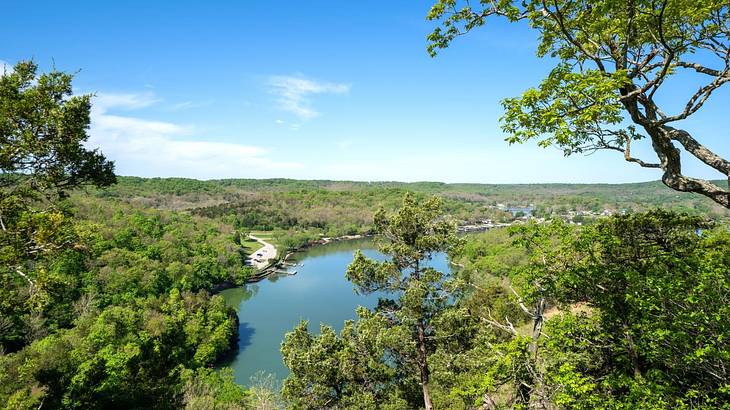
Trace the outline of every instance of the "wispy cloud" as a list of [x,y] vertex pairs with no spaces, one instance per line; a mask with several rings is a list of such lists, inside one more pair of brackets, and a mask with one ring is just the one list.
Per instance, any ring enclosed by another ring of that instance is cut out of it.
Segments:
[[167,108],[170,111],[177,111],[190,109],[204,107],[213,104],[213,100],[208,100],[204,101],[185,101],[169,105]]
[[301,167],[298,163],[277,161],[268,157],[269,148],[259,146],[191,139],[196,132],[195,127],[169,122],[144,119],[132,116],[116,114],[116,110],[132,110],[144,108],[154,104],[159,100],[152,93],[135,94],[120,94],[98,93],[92,111],[91,137],[88,143],[89,147],[99,147],[110,158],[116,161],[118,174],[149,176],[177,176],[207,179],[212,178],[237,177],[261,177]]
[[322,115],[317,111],[312,107],[311,96],[318,94],[343,94],[349,92],[350,86],[346,84],[325,82],[310,79],[300,76],[271,76],[268,80],[268,85],[271,93],[277,96],[277,102],[280,109],[290,112],[303,120],[307,120]]

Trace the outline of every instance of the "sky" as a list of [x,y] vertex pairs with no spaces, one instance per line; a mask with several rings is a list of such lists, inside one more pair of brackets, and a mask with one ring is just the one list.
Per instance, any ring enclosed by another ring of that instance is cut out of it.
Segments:
[[[611,183],[659,180],[661,171],[644,169],[624,161],[620,152],[566,157],[556,148],[540,148],[534,143],[508,146],[499,127],[500,101],[538,84],[555,63],[535,57],[536,34],[523,25],[498,21],[459,39],[435,58],[428,57],[426,36],[435,26],[424,19],[432,3],[428,1],[153,1],[62,1],[5,2],[0,27],[0,66],[31,58],[45,71],[55,68],[76,73],[74,93],[94,93],[89,144],[115,161],[117,174],[150,177],[187,177],[200,179],[281,177],[302,179],[528,183],[552,182]],[[725,87],[684,127],[720,155],[730,156],[726,117],[730,109],[730,90]],[[721,178],[696,162],[688,161],[684,168],[687,174],[707,178]],[[686,99],[689,82],[669,90],[662,96],[668,103]],[[647,161],[655,158],[647,146],[633,151]]]

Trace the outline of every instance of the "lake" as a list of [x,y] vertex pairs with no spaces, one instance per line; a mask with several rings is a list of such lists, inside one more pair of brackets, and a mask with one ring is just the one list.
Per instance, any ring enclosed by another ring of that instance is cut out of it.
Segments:
[[[345,272],[357,249],[361,249],[366,256],[383,261],[384,256],[376,250],[372,241],[366,239],[334,242],[326,245],[316,246],[297,254],[293,262],[303,265],[290,268],[297,271],[297,275],[278,275],[241,288],[228,289],[221,292],[228,305],[237,310],[240,322],[238,348],[223,365],[233,368],[236,382],[248,386],[251,376],[260,371],[271,374],[281,381],[289,374],[283,363],[279,349],[285,334],[290,331],[302,320],[309,320],[309,330],[318,332],[320,323],[328,324],[339,331],[345,320],[354,319],[356,306],[375,307],[378,295],[355,295],[352,284],[345,278]],[[449,269],[447,255],[438,253],[428,265],[442,271]]]

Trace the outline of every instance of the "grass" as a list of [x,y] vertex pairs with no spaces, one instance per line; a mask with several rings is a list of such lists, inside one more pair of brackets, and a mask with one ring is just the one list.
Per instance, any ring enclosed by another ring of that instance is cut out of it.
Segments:
[[242,240],[241,245],[247,254],[250,254],[261,248],[261,244],[254,240],[250,239],[247,239],[243,241]]
[[[278,242],[278,239],[283,232],[286,232],[282,230],[274,230],[272,231],[250,231],[250,234],[255,236],[273,245],[278,248],[282,248]],[[261,246],[256,246],[258,242],[252,241],[256,247],[254,250],[258,249]]]

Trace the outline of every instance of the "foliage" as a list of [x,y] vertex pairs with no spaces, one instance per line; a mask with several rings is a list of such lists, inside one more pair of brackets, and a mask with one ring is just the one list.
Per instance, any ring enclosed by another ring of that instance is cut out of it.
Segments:
[[[718,408],[730,401],[728,311],[730,258],[730,231],[721,221],[728,212],[699,199],[677,198],[654,183],[613,186],[549,185],[512,186],[424,183],[407,184],[277,180],[196,181],[183,179],[120,178],[119,186],[104,187],[114,181],[111,164],[99,153],[83,149],[88,123],[88,97],[71,97],[70,75],[54,72],[37,76],[33,63],[22,63],[0,78],[0,166],[0,261],[0,401],[6,409],[55,408],[278,408],[284,398],[292,408],[370,408],[375,409],[452,408]],[[236,385],[230,372],[210,369],[237,338],[237,316],[212,290],[222,284],[243,284],[251,272],[245,265],[244,231],[265,230],[281,248],[294,248],[325,236],[375,232],[388,259],[378,262],[357,253],[346,274],[360,293],[377,293],[381,298],[375,310],[360,308],[339,334],[326,325],[314,336],[304,321],[285,337],[281,352],[291,372],[278,397],[275,383],[265,380],[249,389]],[[533,204],[539,216],[560,215],[552,221],[456,238],[454,222],[504,217],[504,204]],[[615,84],[566,70],[553,80],[579,84],[593,100]],[[439,273],[427,263],[435,252],[447,252],[462,269]],[[600,210],[627,211],[645,208],[660,203],[663,210],[586,219]],[[569,121],[611,121],[611,110],[587,111]],[[573,129],[555,134],[567,144],[575,143]],[[86,193],[74,189],[86,184],[103,187]],[[669,212],[669,208],[691,210],[687,213]],[[579,226],[563,220],[592,222]]]
[[8,196],[35,197],[39,194],[50,195],[63,195],[64,191],[86,184],[107,186],[115,182],[113,163],[108,161],[99,151],[85,149],[83,144],[88,138],[87,130],[90,123],[90,95],[72,96],[72,75],[57,71],[38,75],[36,65],[28,60],[17,64],[11,71],[0,77],[0,185],[3,189],[3,199]]
[[388,403],[393,408],[408,408],[407,404],[400,395],[396,370],[389,364],[382,361],[386,354],[388,340],[380,336],[381,329],[387,325],[381,317],[362,308],[358,310],[359,320],[346,322],[339,336],[331,327],[322,324],[319,335],[314,336],[307,330],[307,322],[302,322],[291,332],[286,335],[282,347],[284,362],[292,373],[284,382],[282,395],[293,408],[376,408],[376,405]]
[[89,151],[82,145],[88,138],[90,104],[88,96],[71,96],[72,76],[58,71],[37,75],[37,66],[31,62],[20,62],[10,72],[0,76],[0,286],[0,350],[14,351],[60,326],[70,325],[69,306],[79,294],[73,285],[78,284],[73,272],[83,258],[79,234],[69,213],[57,199],[66,196],[67,190],[88,184],[104,187],[114,182],[113,164],[97,151]]
[[45,408],[177,408],[193,397],[184,393],[201,392],[193,407],[205,402],[205,392],[215,392],[215,408],[241,408],[246,392],[232,382],[230,375],[201,370],[214,364],[229,349],[237,335],[237,316],[218,296],[211,297],[208,290],[223,282],[242,283],[249,274],[232,226],[198,217],[136,208],[118,201],[112,202],[78,195],[78,188],[88,185],[104,188],[116,181],[112,165],[100,152],[84,149],[89,125],[90,96],[71,96],[71,75],[55,71],[37,76],[33,62],[22,62],[0,77],[0,284],[0,403],[6,409]]
[[84,219],[94,234],[93,243],[88,246],[94,251],[94,275],[90,276],[89,285],[93,287],[97,294],[111,298],[107,303],[113,303],[149,294],[164,292],[171,287],[194,291],[211,288],[221,283],[243,284],[252,270],[244,265],[245,253],[235,241],[238,237],[232,226],[223,223],[177,213],[162,212],[105,201],[92,201],[86,198],[74,198],[76,215]]
[[[441,22],[428,37],[430,55],[448,46],[458,36],[484,25],[493,18],[503,17],[512,22],[524,20],[539,33],[538,56],[556,61],[556,65],[538,87],[529,89],[519,97],[504,99],[502,125],[510,143],[538,139],[541,146],[558,146],[567,154],[610,150],[622,153],[625,160],[650,168],[661,169],[663,183],[676,190],[701,194],[730,209],[730,195],[726,181],[720,184],[682,174],[680,151],[701,161],[712,170],[724,176],[730,175],[730,162],[702,144],[686,130],[675,128],[676,124],[698,112],[716,91],[730,80],[730,8],[725,0],[667,1],[563,0],[550,2],[535,0],[518,2],[510,0],[482,1],[472,7],[468,1],[438,0],[428,14],[428,19]],[[687,83],[689,77],[696,88],[677,108],[658,96],[673,83]],[[632,155],[630,146],[648,138],[659,162],[645,161]]]
[[231,339],[238,335],[235,317],[219,296],[211,298],[204,292],[196,294],[180,292],[174,288],[167,296],[141,298],[126,306],[111,306],[96,314],[88,314],[79,318],[74,329],[61,331],[36,342],[16,354],[3,357],[0,366],[3,370],[2,395],[12,401],[25,396],[32,396],[34,389],[43,391],[43,404],[51,408],[86,408],[93,407],[116,408],[174,408],[183,382],[181,378],[184,370],[212,364],[229,347]]
[[445,211],[459,221],[498,220],[504,215],[496,205],[523,206],[533,204],[541,217],[562,216],[569,211],[639,211],[658,206],[681,211],[690,211],[715,217],[730,216],[730,212],[702,196],[687,196],[668,190],[659,182],[623,184],[450,184],[430,182],[413,183],[282,180],[278,179],[201,181],[192,179],[119,177],[118,184],[93,194],[104,199],[115,199],[141,206],[167,210],[190,210],[198,215],[216,218],[220,217],[242,229],[255,230],[269,229],[278,230],[300,229],[332,236],[371,231],[374,211],[381,208],[391,211],[397,209],[405,192],[412,192],[421,200],[434,195],[442,198]]
[[182,375],[185,382],[183,401],[185,410],[240,410],[252,408],[250,404],[251,399],[247,391],[241,386],[235,383],[232,370],[226,369],[220,371],[204,368],[199,368],[195,372],[188,370]]
[[[427,263],[434,253],[454,251],[460,245],[455,235],[455,225],[443,216],[440,202],[436,197],[419,204],[413,196],[406,195],[401,208],[389,217],[383,209],[375,214],[374,229],[383,239],[379,249],[392,259],[382,262],[368,259],[358,251],[347,271],[347,276],[360,294],[378,292],[384,294],[374,312],[361,309],[358,313],[360,318],[357,323],[348,322],[339,338],[329,327],[322,327],[320,336],[310,336],[305,322],[288,334],[282,348],[286,363],[292,373],[285,383],[283,396],[309,407],[341,406],[345,408],[355,403],[367,403],[373,407],[382,403],[387,391],[404,400],[411,407],[424,405],[427,409],[433,408],[429,387],[430,378],[429,355],[435,350],[438,318],[450,305],[455,294],[449,275],[429,267]],[[419,383],[422,391],[418,394]]]
[[[496,351],[486,357],[506,358],[513,351],[525,355],[513,363],[521,363],[529,372],[509,379],[524,405],[548,405],[571,408],[714,408],[727,402],[728,375],[725,370],[730,353],[727,330],[722,320],[730,313],[724,301],[730,294],[728,279],[730,235],[725,227],[710,229],[707,222],[700,218],[658,210],[646,213],[613,217],[579,229],[559,222],[543,226],[526,226],[518,230],[518,243],[527,247],[534,261],[520,272],[514,280],[526,306],[544,300],[563,311],[556,314],[554,308],[533,319],[546,321],[544,335],[533,336],[532,341],[516,332],[509,343],[495,346]],[[497,380],[488,373],[479,380],[480,393],[497,397]],[[529,342],[516,350],[521,339]],[[520,384],[531,387],[522,393]],[[494,322],[497,330],[506,328]]]

